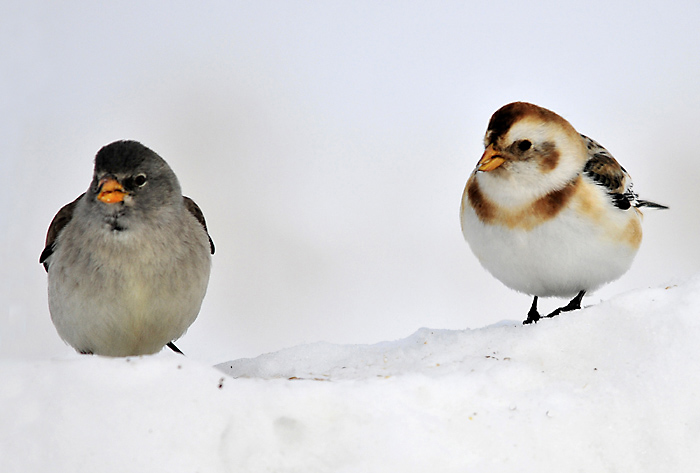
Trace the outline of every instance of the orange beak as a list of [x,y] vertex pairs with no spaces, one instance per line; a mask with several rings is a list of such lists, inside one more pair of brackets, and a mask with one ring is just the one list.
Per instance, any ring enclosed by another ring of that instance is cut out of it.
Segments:
[[126,193],[123,187],[116,179],[109,177],[104,177],[100,182],[100,191],[97,197],[100,201],[110,204],[115,203],[122,202]]
[[488,146],[477,164],[477,171],[483,171],[488,172],[493,170],[497,168],[502,165],[506,160],[496,152],[492,144]]

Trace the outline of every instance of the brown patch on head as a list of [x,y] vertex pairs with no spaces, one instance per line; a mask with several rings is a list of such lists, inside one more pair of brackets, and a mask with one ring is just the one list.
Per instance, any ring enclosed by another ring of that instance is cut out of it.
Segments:
[[555,169],[559,161],[560,156],[560,152],[556,148],[554,144],[550,142],[544,142],[539,148],[539,154],[540,158],[538,163],[540,168],[543,172],[549,172]]
[[483,223],[488,224],[501,225],[511,229],[517,228],[529,230],[557,216],[563,210],[580,187],[580,176],[575,179],[561,189],[551,192],[528,205],[513,209],[502,207],[489,200],[480,189],[476,179],[471,177],[465,190],[469,201],[477,216]]
[[487,145],[494,143],[501,137],[505,135],[512,126],[516,122],[527,116],[534,117],[543,121],[554,121],[565,124],[570,127],[571,125],[565,120],[554,112],[530,103],[522,102],[513,102],[502,107],[493,114],[489,122],[486,135]]

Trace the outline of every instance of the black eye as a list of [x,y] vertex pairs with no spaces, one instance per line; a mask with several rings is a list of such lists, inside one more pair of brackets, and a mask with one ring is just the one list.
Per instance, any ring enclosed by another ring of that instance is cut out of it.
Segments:
[[532,144],[529,140],[522,140],[517,145],[519,150],[524,152],[531,148]]
[[134,179],[134,183],[137,187],[141,187],[146,184],[147,180],[147,178],[145,174],[138,174]]

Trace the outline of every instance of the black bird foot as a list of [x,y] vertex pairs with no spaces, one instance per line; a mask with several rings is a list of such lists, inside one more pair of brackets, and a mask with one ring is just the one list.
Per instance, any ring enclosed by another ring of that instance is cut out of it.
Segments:
[[547,318],[551,318],[556,316],[563,312],[566,312],[581,309],[581,302],[584,295],[586,291],[580,291],[567,305],[559,308],[555,310],[551,313],[545,316]]
[[533,302],[530,309],[528,313],[527,319],[522,324],[527,324],[536,323],[541,317],[537,309],[538,296],[534,296]]
[[535,323],[542,318],[551,318],[556,316],[563,312],[567,312],[580,309],[583,296],[584,296],[586,291],[582,290],[565,306],[559,308],[544,316],[541,317],[537,309],[538,296],[534,296],[532,305],[528,313],[528,317],[522,324],[528,324]]

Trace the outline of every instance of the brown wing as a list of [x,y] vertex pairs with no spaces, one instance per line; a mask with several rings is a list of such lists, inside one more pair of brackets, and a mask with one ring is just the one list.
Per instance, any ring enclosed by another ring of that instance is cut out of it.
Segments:
[[596,154],[588,160],[584,169],[588,176],[601,185],[605,187],[608,192],[624,193],[627,176],[626,174],[614,158]]
[[198,221],[202,225],[204,229],[207,233],[209,239],[211,255],[215,253],[215,247],[213,241],[209,235],[205,219],[203,213],[197,204],[189,197],[183,196],[184,202],[187,209]]
[[613,203],[616,207],[623,210],[627,210],[633,207],[638,208],[643,207],[647,207],[659,209],[668,209],[666,206],[649,201],[639,199],[637,194],[634,192],[631,178],[624,168],[619,164],[605,148],[594,140],[583,135],[581,135],[585,142],[588,150],[589,159],[585,166],[584,171],[587,177],[605,188]]
[[52,254],[54,250],[56,240],[61,230],[71,221],[74,209],[77,203],[85,194],[81,194],[80,196],[70,203],[61,208],[52,221],[48,229],[45,243],[45,247],[40,256],[39,262],[44,265],[45,270],[48,272],[49,264],[47,260]]
[[589,158],[584,168],[584,174],[597,184],[603,186],[610,197],[614,205],[622,210],[627,210],[636,205],[637,199],[636,195],[632,190],[632,183],[628,173],[612,156],[602,145],[584,135],[581,135],[585,140],[589,154]]

